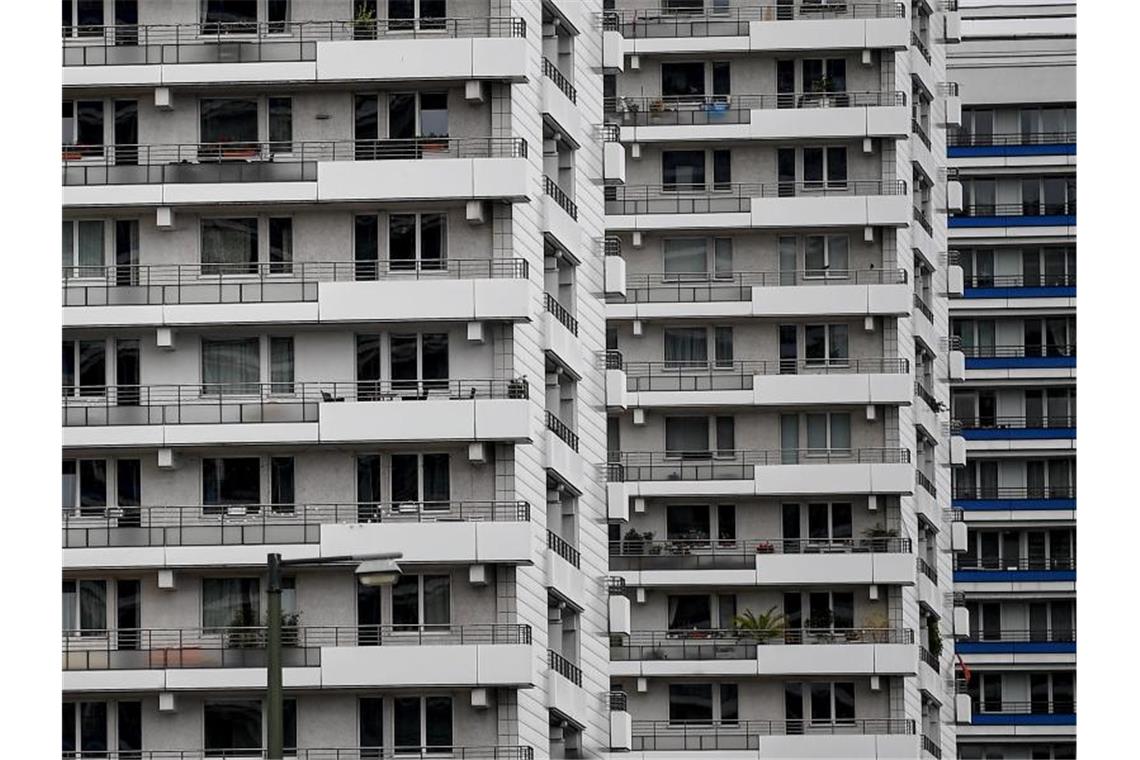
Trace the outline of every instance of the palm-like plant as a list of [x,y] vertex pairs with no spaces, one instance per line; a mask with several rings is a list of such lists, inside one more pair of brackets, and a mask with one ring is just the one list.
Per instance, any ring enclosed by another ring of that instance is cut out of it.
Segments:
[[763,642],[782,634],[786,624],[786,619],[783,613],[777,611],[777,607],[773,605],[767,611],[757,615],[749,609],[735,616],[732,620],[733,629],[745,636]]

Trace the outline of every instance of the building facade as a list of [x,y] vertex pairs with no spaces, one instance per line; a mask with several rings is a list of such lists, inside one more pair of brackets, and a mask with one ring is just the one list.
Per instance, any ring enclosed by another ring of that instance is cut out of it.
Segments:
[[953,592],[955,557],[973,538],[950,504],[973,441],[952,435],[950,382],[972,370],[950,332],[950,294],[962,279],[947,238],[947,214],[960,190],[947,171],[947,142],[963,118],[945,53],[961,34],[957,7],[937,3],[696,0],[71,0],[63,3],[63,746],[65,757],[264,757],[268,555],[315,560],[402,551],[401,578],[389,588],[361,585],[354,561],[291,569],[283,580],[285,754],[311,760],[434,755],[471,758],[730,756],[903,758],[952,756],[968,694],[956,695],[954,639],[971,631]]
[[956,599],[969,615],[969,634],[957,647],[970,679],[960,685],[969,696],[969,716],[959,715],[959,758],[1075,758],[1076,688],[1075,574],[1076,440],[1076,96],[1075,3],[1045,3],[1029,8],[988,3],[962,10],[963,40],[950,54],[950,77],[960,84],[964,118],[948,145],[950,165],[964,193],[950,219],[951,259],[962,272],[951,302],[952,331],[963,371],[955,379],[952,403],[955,430],[965,441],[967,466],[955,471],[953,508],[968,528],[968,545],[955,567]]

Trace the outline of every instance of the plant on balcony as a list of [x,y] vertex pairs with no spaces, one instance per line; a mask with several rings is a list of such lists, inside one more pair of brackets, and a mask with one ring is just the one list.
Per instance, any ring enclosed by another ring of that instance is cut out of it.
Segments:
[[930,617],[927,621],[927,650],[935,657],[939,657],[943,650],[942,638],[937,619]]
[[757,544],[755,548],[756,553],[761,554],[769,554],[774,553],[775,549],[774,545],[768,541],[762,541]]
[[889,544],[890,539],[898,538],[899,532],[897,528],[889,528],[880,524],[864,529],[862,533],[868,539],[867,543],[872,551],[885,551]]
[[[242,609],[233,614],[229,628],[224,629],[226,648],[237,649],[264,649],[267,644],[267,618],[259,623],[249,610]],[[281,635],[283,647],[295,647],[300,645],[300,633],[299,629],[301,612],[282,612],[281,617],[282,631]]]
[[354,37],[358,39],[369,38],[374,38],[375,34],[376,14],[374,9],[365,5],[359,5],[353,19]]
[[658,550],[655,553],[660,553],[660,546],[656,546],[652,544],[654,533],[650,532],[639,533],[636,529],[630,528],[623,537],[624,553],[631,555],[639,555],[649,553],[655,548]]
[[758,616],[748,609],[732,618],[732,628],[742,636],[763,643],[782,634],[786,625],[786,619],[783,613],[777,612],[777,607],[774,605]]
[[831,643],[835,640],[835,635],[832,629],[834,624],[834,614],[832,610],[817,610],[810,616],[807,622],[808,632],[818,639],[820,643]]

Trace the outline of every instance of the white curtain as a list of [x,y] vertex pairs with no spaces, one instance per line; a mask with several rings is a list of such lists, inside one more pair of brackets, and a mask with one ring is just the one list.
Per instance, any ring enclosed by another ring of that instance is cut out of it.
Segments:
[[246,339],[202,340],[202,377],[206,392],[248,393],[257,391],[260,377],[259,354],[259,342],[257,338],[244,338]]

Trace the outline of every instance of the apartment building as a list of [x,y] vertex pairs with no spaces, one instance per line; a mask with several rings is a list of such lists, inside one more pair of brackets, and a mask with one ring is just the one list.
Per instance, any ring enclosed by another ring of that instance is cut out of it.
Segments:
[[966,449],[966,467],[955,470],[953,509],[968,528],[968,545],[955,566],[956,601],[969,613],[969,636],[958,642],[958,651],[971,677],[958,685],[969,695],[970,710],[958,715],[959,758],[1060,759],[1075,757],[1076,689],[1075,572],[1076,440],[1076,150],[1075,3],[1043,3],[1030,7],[985,3],[961,10],[963,42],[950,53],[950,77],[960,85],[963,108],[961,128],[949,135],[949,162],[963,191],[949,220],[954,278],[951,317],[958,367],[952,394],[954,426]]
[[606,394],[608,410],[607,496],[610,550],[611,749],[643,757],[821,757],[902,758],[954,756],[953,635],[952,551],[965,548],[964,526],[950,520],[951,464],[963,464],[950,439],[946,131],[960,122],[960,103],[945,71],[946,46],[959,38],[958,10],[931,2],[740,2],[736,0],[607,1],[602,31],[605,72],[605,153],[624,156],[624,173],[605,175]]
[[[310,760],[424,756],[510,760],[601,755],[609,746],[606,493],[596,467],[606,459],[604,376],[593,368],[604,349],[604,240],[600,0],[63,0],[63,643],[63,751],[65,757],[264,757],[270,718],[266,702],[268,554],[325,563],[289,566],[281,581],[285,754]],[[387,588],[361,584],[355,562],[331,559],[401,551],[400,579]]]

